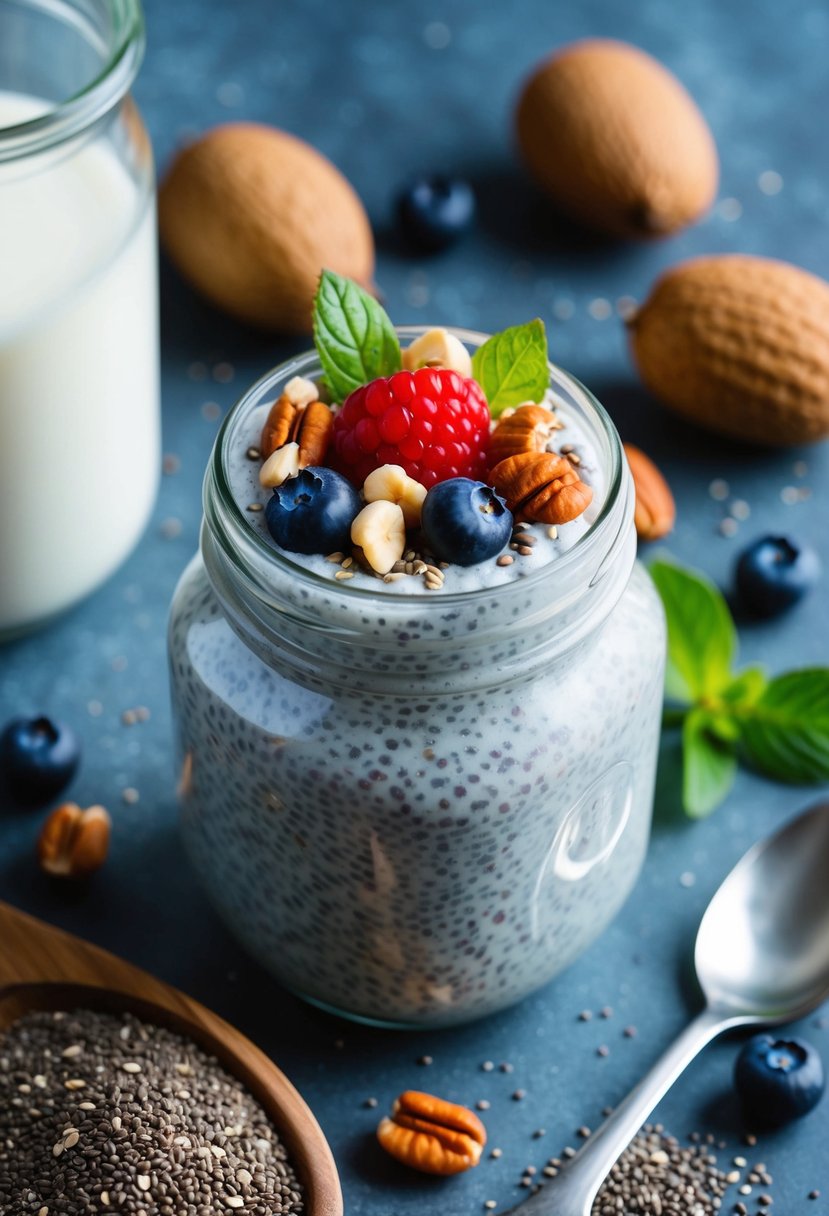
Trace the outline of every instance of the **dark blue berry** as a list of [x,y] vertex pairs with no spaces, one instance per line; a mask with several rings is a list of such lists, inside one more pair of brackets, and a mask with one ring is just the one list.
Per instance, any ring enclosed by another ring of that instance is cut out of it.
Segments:
[[429,549],[440,560],[463,566],[471,566],[497,555],[508,542],[512,531],[513,518],[504,501],[491,487],[467,478],[453,478],[438,483],[429,490],[422,506],[421,525]]
[[459,178],[440,176],[430,176],[413,181],[399,196],[397,202],[398,219],[404,234],[413,245],[422,250],[432,252],[446,248],[458,240],[473,223],[476,208],[475,197],[470,184]]
[[761,1034],[753,1037],[744,1045],[737,1058],[735,1069],[735,1084],[747,1121],[756,1126],[777,1126],[808,1113],[817,1105],[824,1091],[825,1083],[822,1061],[817,1051],[806,1041],[799,1039],[778,1040],[769,1034]]
[[276,543],[286,550],[306,554],[327,554],[349,548],[351,524],[363,505],[356,490],[346,478],[331,469],[320,467],[308,467],[276,488],[265,510],[267,526]]
[[820,575],[820,561],[814,549],[786,537],[768,535],[760,538],[747,547],[739,556],[736,568],[736,586],[740,601],[755,616],[769,618],[784,612],[800,600],[816,583]]
[[31,719],[17,718],[7,725],[0,736],[0,772],[9,791],[17,802],[32,805],[41,805],[59,794],[68,784],[76,772],[80,758],[80,744],[74,732],[65,724],[41,716]]

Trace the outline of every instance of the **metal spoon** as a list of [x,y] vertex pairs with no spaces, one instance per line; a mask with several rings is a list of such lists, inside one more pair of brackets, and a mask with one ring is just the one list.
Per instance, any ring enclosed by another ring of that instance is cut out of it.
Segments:
[[829,996],[829,803],[820,803],[797,816],[770,837],[751,848],[728,875],[709,904],[698,930],[694,957],[696,972],[706,1003],[704,1008],[580,1151],[537,1194],[510,1210],[524,1216],[590,1216],[593,1201],[611,1168],[674,1081],[705,1045],[725,1031],[738,1026],[782,1023],[803,1017]]

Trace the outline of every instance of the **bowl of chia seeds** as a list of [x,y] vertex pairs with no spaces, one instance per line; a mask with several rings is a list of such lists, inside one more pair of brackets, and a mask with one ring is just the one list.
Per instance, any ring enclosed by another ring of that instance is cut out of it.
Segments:
[[127,1216],[205,1216],[237,1212],[260,1216],[342,1216],[342,1202],[336,1169],[324,1136],[303,1101],[283,1077],[284,1087],[257,1079],[254,1048],[249,1061],[193,1028],[193,1037],[171,1026],[169,1016],[153,1009],[152,1022],[131,1012],[97,1008],[37,1009],[26,1011],[0,1031],[0,1211],[28,1216],[90,1216],[111,1209]]

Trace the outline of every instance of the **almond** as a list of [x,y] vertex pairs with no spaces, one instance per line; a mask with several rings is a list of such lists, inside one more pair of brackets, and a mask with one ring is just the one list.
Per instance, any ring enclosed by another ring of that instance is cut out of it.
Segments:
[[676,513],[674,499],[666,480],[651,459],[636,446],[626,443],[624,449],[632,475],[635,491],[635,510],[634,519],[637,536],[644,541],[652,541],[666,536],[673,528]]
[[718,160],[713,137],[699,109],[681,83],[655,59],[632,45],[612,40],[589,39],[564,47],[540,65],[527,83],[519,101],[516,118],[519,146],[530,172],[561,208],[581,222],[613,236],[641,238],[666,235],[695,221],[709,208],[717,192]]
[[815,441],[829,434],[829,283],[787,263],[745,255],[721,255],[692,259],[669,270],[657,282],[645,304],[628,322],[633,355],[645,384],[662,403],[696,423],[735,438],[775,446]]
[[243,321],[268,329],[292,333],[311,332],[312,302],[321,270],[326,267],[369,287],[374,271],[374,246],[370,226],[362,203],[343,175],[314,148],[284,131],[251,122],[217,126],[176,156],[161,185],[158,199],[160,232],[165,248],[178,269],[208,298]]

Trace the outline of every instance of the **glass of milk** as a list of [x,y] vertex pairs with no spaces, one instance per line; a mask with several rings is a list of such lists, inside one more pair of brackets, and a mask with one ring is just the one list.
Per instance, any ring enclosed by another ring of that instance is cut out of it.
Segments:
[[153,160],[147,133],[129,93],[144,50],[143,20],[138,0],[0,0],[0,639],[47,622],[98,586],[130,552],[144,529],[155,498],[160,463],[157,286]]

